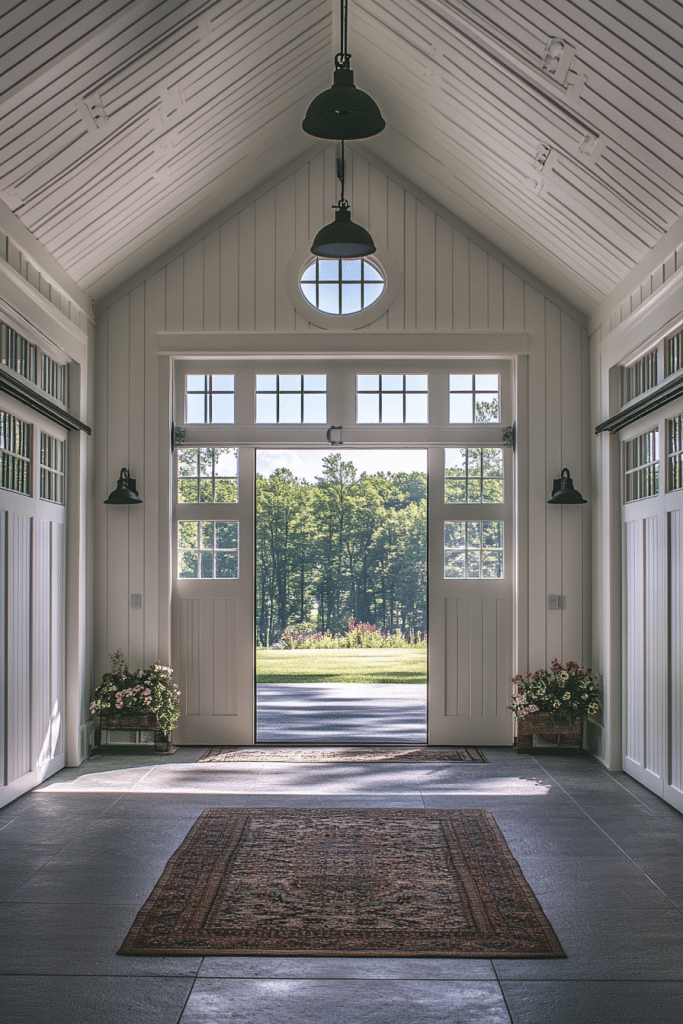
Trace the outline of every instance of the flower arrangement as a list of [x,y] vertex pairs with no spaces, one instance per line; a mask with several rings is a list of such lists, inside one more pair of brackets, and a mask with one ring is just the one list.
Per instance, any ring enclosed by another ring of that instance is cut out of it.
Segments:
[[602,706],[599,691],[594,673],[571,660],[563,665],[553,658],[550,671],[544,668],[532,673],[515,676],[512,681],[516,686],[516,692],[509,707],[519,720],[535,712],[550,712],[556,723],[572,726],[580,719],[598,712]]
[[145,670],[130,671],[125,661],[122,650],[110,655],[111,671],[104,673],[101,685],[96,688],[93,701],[89,705],[91,712],[114,716],[133,715],[155,715],[160,732],[171,732],[180,716],[180,690],[171,680],[173,669],[156,662]]

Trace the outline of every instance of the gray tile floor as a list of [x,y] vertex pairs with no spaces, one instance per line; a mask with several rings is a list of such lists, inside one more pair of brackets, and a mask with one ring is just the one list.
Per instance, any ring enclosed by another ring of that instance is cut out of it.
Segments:
[[[278,763],[197,764],[201,749],[183,748],[171,758],[118,754],[97,756],[76,769],[66,769],[0,812],[0,1022],[7,1024],[297,1024],[572,1024],[676,1024],[683,1019],[683,817],[622,773],[609,773],[587,755],[547,752],[522,757],[504,748],[486,749],[490,764],[299,765]],[[492,811],[568,954],[568,960],[480,960],[248,958],[117,958],[116,951],[168,859],[204,806],[251,806],[330,806],[481,807]]]

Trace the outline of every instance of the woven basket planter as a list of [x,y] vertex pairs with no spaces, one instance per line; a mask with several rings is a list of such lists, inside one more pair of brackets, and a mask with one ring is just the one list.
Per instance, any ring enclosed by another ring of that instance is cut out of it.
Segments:
[[155,714],[137,715],[133,714],[123,715],[110,715],[100,714],[100,730],[137,730],[154,731],[154,752],[173,754],[177,748],[172,745],[172,733],[166,732],[159,729]]
[[517,720],[517,729],[516,748],[518,753],[530,752],[532,748],[533,737],[536,736],[547,742],[555,742],[557,746],[578,749],[582,749],[583,743],[583,720],[578,720],[573,727],[555,722],[552,714],[548,712],[533,712],[525,717]]

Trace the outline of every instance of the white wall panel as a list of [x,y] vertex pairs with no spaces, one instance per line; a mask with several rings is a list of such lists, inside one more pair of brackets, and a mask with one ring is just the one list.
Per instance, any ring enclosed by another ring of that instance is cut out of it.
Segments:
[[670,638],[669,694],[670,719],[670,744],[668,752],[667,772],[669,785],[683,797],[683,597],[683,513],[678,509],[669,514],[669,570],[670,592],[669,602],[670,616],[669,628]]
[[643,536],[642,523],[636,520],[624,524],[623,542],[624,596],[623,612],[624,636],[624,755],[633,768],[643,768],[645,757],[644,730],[644,636]]
[[[143,564],[144,663],[157,658],[166,611],[158,603],[156,581],[160,568],[156,524],[166,513],[166,496],[158,492],[159,459],[168,457],[164,423],[158,421],[157,332],[188,331],[188,352],[201,344],[200,330],[246,331],[311,332],[311,325],[291,307],[283,286],[284,270],[298,246],[306,246],[315,232],[333,217],[335,146],[331,147],[278,182],[238,213],[207,225],[202,239],[195,236],[184,254],[176,248],[165,266],[156,265],[139,290],[104,303],[99,341],[103,367],[97,424],[101,455],[107,464],[107,491],[114,485],[118,472],[144,437],[144,463],[139,475],[145,503],[142,509],[114,509],[98,515],[98,540],[107,553],[98,576],[98,664],[103,671],[107,652],[122,647],[127,656],[137,655],[139,640],[131,617],[141,613],[129,608],[134,564]],[[589,590],[586,525],[591,507],[570,510],[572,515],[547,505],[551,483],[567,462],[578,479],[589,472],[583,462],[588,425],[584,397],[586,386],[585,334],[580,320],[545,295],[510,261],[470,236],[439,207],[413,192],[399,178],[378,169],[348,148],[348,193],[354,219],[367,224],[401,269],[402,281],[397,297],[386,314],[364,331],[368,339],[380,332],[472,332],[477,350],[486,352],[486,331],[523,331],[529,335],[529,475],[522,483],[529,505],[529,610],[529,663],[512,666],[522,671],[548,664],[552,656],[590,660]],[[546,612],[547,592],[564,593],[567,611]],[[325,352],[325,329],[314,328]],[[134,412],[134,402],[141,402],[142,418]],[[143,339],[137,321],[144,320]]]

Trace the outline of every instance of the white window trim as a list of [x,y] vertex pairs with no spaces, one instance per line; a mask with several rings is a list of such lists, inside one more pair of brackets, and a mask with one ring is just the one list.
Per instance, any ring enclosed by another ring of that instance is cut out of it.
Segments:
[[379,243],[376,252],[371,258],[377,261],[384,273],[386,284],[384,291],[377,301],[357,313],[337,315],[325,313],[312,306],[305,298],[300,289],[300,277],[304,268],[313,258],[309,241],[298,247],[289,259],[284,272],[284,285],[287,296],[295,309],[304,319],[315,326],[332,331],[356,330],[368,326],[384,315],[398,296],[402,280],[401,270],[397,260]]

